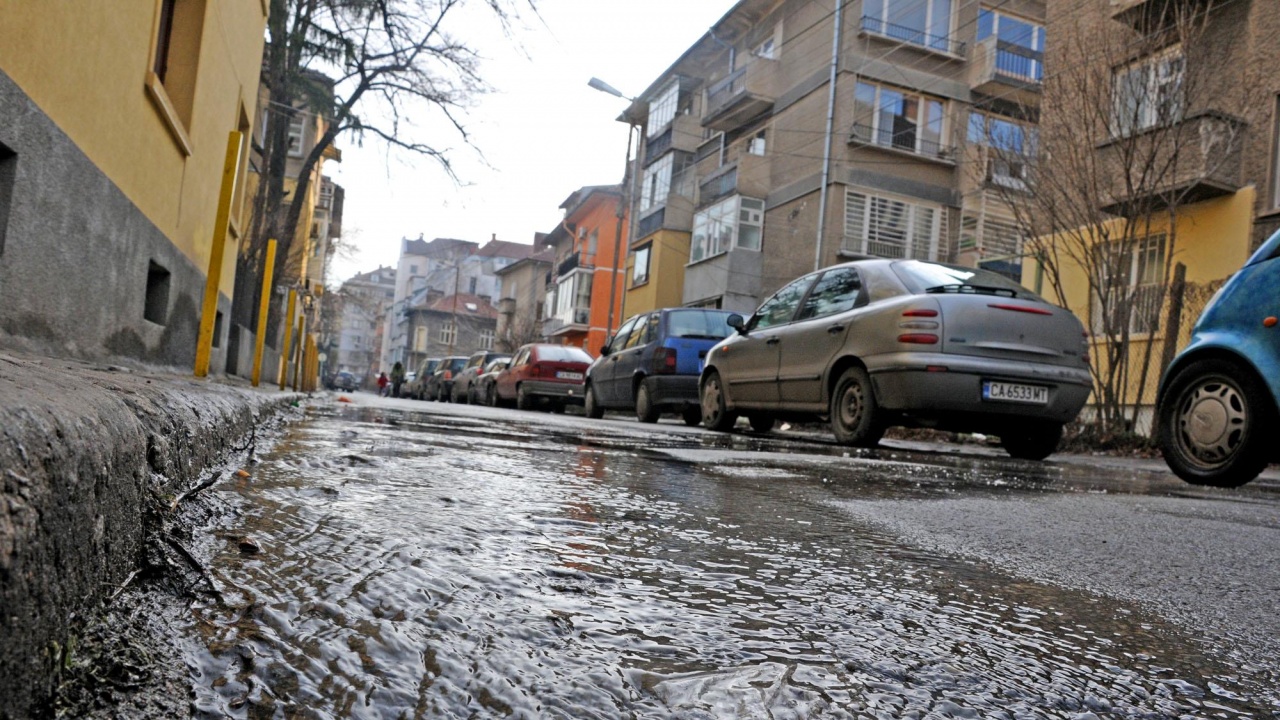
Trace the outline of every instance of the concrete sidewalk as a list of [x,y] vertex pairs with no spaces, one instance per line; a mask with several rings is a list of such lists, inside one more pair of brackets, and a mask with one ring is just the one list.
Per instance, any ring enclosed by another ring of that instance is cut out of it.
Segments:
[[261,421],[298,402],[299,395],[270,388],[255,389],[238,379],[196,379],[180,371],[46,358],[0,351],[0,639],[0,718],[27,717],[52,695],[74,644],[75,620],[97,606],[141,566],[145,539],[159,507],[192,486],[206,469],[226,460],[247,433]]

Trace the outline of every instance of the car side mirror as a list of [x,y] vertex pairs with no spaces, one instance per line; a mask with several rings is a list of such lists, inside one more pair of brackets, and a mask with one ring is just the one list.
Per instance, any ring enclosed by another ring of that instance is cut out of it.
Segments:
[[605,344],[600,350],[600,354],[602,357],[611,354],[611,348],[610,344]]
[[726,321],[727,324],[741,335],[746,335],[746,326],[743,317],[739,314],[734,313],[729,316]]

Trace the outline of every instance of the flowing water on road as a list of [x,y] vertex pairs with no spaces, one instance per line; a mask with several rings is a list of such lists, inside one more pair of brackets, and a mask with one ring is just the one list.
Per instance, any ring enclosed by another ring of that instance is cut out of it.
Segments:
[[[196,708],[199,717],[408,718],[421,717],[1060,718],[1276,717],[1280,700],[1247,673],[1219,664],[1176,630],[1123,604],[1005,577],[913,550],[833,509],[812,483],[793,483],[795,470],[701,464],[635,450],[621,435],[642,432],[635,424],[602,424],[599,434],[571,436],[521,422],[513,412],[505,422],[350,409],[320,411],[294,429],[245,479],[221,492],[243,511],[242,524],[218,534],[223,546],[210,571],[225,601],[196,608],[197,630],[208,650],[191,661],[198,669]],[[903,468],[868,464],[877,492],[888,493]],[[708,435],[666,436],[663,442],[695,451]]]

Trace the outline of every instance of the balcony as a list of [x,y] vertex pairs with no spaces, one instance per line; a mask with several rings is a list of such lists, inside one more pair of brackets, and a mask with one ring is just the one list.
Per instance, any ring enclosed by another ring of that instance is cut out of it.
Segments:
[[963,57],[966,43],[952,39],[948,36],[932,35],[918,29],[894,24],[872,16],[863,16],[861,20],[861,30],[863,34],[880,37],[914,46],[929,51],[956,57]]
[[[1242,188],[1242,148],[1245,139],[1246,123],[1239,118],[1214,110],[1204,110],[1190,115],[1175,124],[1148,129],[1131,136],[1111,139],[1097,146],[1101,161],[1113,179],[1103,210],[1122,216],[1166,206],[1170,199],[1183,203],[1193,203],[1235,193]],[[1167,168],[1163,177],[1142,180],[1143,187],[1129,191],[1125,179],[1130,167]]]
[[594,267],[595,254],[584,253],[571,254],[558,264],[556,271],[556,277],[563,277],[578,268],[591,269]]
[[700,181],[695,207],[702,208],[712,204],[725,197],[737,194],[760,198],[767,196],[770,189],[771,170],[770,159],[766,156],[742,152],[738,149],[729,159],[730,163],[708,174]]
[[726,77],[709,86],[706,92],[706,108],[701,124],[706,127],[725,132],[738,128],[771,111],[774,103],[773,88],[777,73],[775,61],[755,59],[748,65],[735,71]]
[[1022,106],[1038,106],[1042,87],[1043,69],[1043,53],[999,40],[994,35],[979,41],[975,46],[972,61],[969,66],[969,86],[975,92],[1004,99]]
[[643,165],[647,166],[669,151],[674,150],[692,154],[702,142],[702,131],[698,120],[688,114],[676,116],[675,120],[668,126],[667,130],[657,136],[648,139],[645,145]]
[[585,332],[589,329],[590,319],[590,308],[571,308],[566,311],[549,317],[543,320],[542,329],[544,335],[551,337],[576,332]]
[[875,147],[919,157],[925,159],[950,164],[955,162],[955,148],[920,136],[919,127],[913,125],[904,129],[884,128],[877,128],[861,123],[854,123],[847,144]]

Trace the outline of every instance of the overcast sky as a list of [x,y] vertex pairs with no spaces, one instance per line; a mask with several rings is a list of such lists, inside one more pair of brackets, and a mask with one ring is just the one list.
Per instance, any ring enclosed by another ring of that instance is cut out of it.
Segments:
[[348,138],[339,138],[343,162],[326,164],[325,172],[346,189],[343,236],[357,247],[353,257],[335,257],[328,280],[336,285],[353,275],[397,262],[401,237],[451,237],[483,243],[492,238],[530,244],[535,232],[550,232],[563,216],[559,204],[580,186],[620,183],[625,165],[627,126],[615,120],[629,102],[587,87],[588,80],[595,75],[631,97],[639,94],[734,5],[734,0],[538,0],[540,19],[527,14],[508,40],[489,23],[459,24],[452,29],[483,55],[482,75],[495,91],[478,99],[465,123],[484,159],[449,133],[427,139],[448,148],[463,186],[454,183],[432,160],[388,153],[385,147],[371,141],[359,148]]

